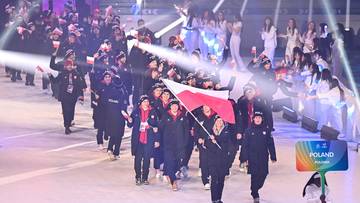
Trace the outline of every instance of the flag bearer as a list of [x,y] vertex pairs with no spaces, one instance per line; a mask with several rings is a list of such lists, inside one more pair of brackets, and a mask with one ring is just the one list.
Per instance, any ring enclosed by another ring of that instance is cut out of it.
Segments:
[[209,157],[212,157],[209,160],[209,170],[211,178],[211,197],[212,203],[222,203],[221,199],[224,186],[225,177],[228,172],[229,168],[228,161],[228,149],[230,142],[230,132],[227,124],[217,115],[214,118],[214,124],[212,128],[210,139],[205,139],[205,145],[207,149]]
[[186,148],[188,136],[188,120],[185,115],[181,112],[180,107],[179,100],[173,99],[169,104],[169,109],[162,117],[160,124],[160,129],[163,134],[164,156],[165,172],[169,177],[170,181],[173,191],[178,191],[178,186],[175,173],[179,171],[181,162],[185,155]]

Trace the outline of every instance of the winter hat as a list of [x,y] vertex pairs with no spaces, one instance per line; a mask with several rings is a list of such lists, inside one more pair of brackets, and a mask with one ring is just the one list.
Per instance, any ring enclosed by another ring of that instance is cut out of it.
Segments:
[[172,99],[169,104],[169,106],[168,104],[169,108],[174,104],[178,105],[179,107],[180,103],[179,100],[175,99]]
[[112,76],[113,74],[109,71],[105,71],[102,76],[102,79],[104,79],[106,75]]
[[156,89],[160,88],[161,90],[163,87],[164,86],[159,83],[157,83],[153,85],[151,89],[153,91]]
[[149,97],[146,95],[142,95],[141,97],[140,95],[139,104],[140,106],[142,103],[143,102],[146,100],[150,101],[149,100]]
[[254,113],[253,118],[256,118],[254,117],[259,116],[263,118],[264,117],[263,112],[257,111],[255,112]]
[[147,60],[147,64],[149,64],[154,61],[157,61],[157,57],[154,55],[150,55]]
[[105,59],[109,58],[109,55],[105,53],[102,53],[98,59],[98,61],[104,62]]
[[65,59],[69,58],[72,54],[75,54],[74,50],[70,49],[68,49],[65,54]]
[[247,83],[249,84],[247,84],[243,87],[243,91],[244,93],[250,90],[254,90],[255,92],[256,88],[253,84]]
[[[57,35],[61,36],[63,34],[63,30],[62,32],[59,28],[55,28],[52,32],[53,35]],[[50,27],[50,29],[51,29],[51,28]]]
[[165,93],[166,92],[170,94],[171,96],[172,93],[171,92],[168,88],[164,88],[162,93]]
[[118,60],[122,58],[126,57],[126,56],[125,52],[121,51],[120,52],[116,57],[116,60]]
[[186,81],[188,81],[192,79],[195,79],[196,78],[194,74],[193,73],[189,73],[186,78]]

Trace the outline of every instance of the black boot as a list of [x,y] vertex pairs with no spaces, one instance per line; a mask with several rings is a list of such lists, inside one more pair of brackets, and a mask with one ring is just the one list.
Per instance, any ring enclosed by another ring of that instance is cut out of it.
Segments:
[[147,179],[143,179],[142,182],[144,185],[149,185],[149,181]]
[[136,185],[139,186],[141,185],[141,179],[140,178],[136,178]]
[[67,135],[71,133],[71,131],[69,127],[66,127],[65,130],[65,134]]
[[21,73],[19,72],[17,72],[16,75],[16,80],[22,81]]

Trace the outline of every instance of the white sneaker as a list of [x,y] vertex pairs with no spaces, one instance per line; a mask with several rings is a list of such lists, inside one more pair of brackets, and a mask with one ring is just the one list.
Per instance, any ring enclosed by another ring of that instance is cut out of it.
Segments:
[[181,172],[179,171],[175,174],[177,179],[181,179],[183,176]]
[[183,178],[187,178],[188,176],[188,171],[186,167],[182,167],[181,170],[181,172],[183,176]]
[[99,144],[98,146],[98,150],[101,151],[105,149],[104,145],[103,144]]
[[169,183],[170,181],[169,182],[169,177],[168,176],[164,176],[163,174],[162,179],[162,181],[165,183]]
[[211,188],[210,189],[210,184],[208,183],[204,185],[204,189],[206,190],[210,190]]
[[239,168],[240,172],[242,173],[246,173],[246,168],[242,163]]
[[110,160],[112,161],[114,157],[113,152],[112,151],[108,151],[107,153],[109,157]]
[[226,178],[230,178],[231,174],[231,172],[230,170],[228,175],[226,175]]
[[158,179],[162,178],[161,177],[161,173],[156,173],[155,177]]

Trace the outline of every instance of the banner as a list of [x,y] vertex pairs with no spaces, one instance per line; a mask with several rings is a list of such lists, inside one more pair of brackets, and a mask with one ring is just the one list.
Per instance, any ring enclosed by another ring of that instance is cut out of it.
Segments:
[[321,172],[334,171],[344,171],[348,169],[348,157],[347,142],[343,141],[335,140],[337,141],[300,141],[296,143],[296,167],[298,171],[317,171]]

